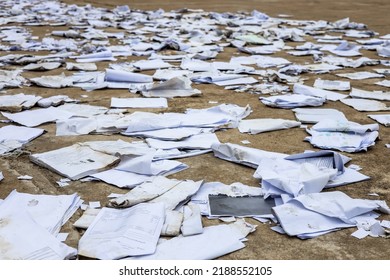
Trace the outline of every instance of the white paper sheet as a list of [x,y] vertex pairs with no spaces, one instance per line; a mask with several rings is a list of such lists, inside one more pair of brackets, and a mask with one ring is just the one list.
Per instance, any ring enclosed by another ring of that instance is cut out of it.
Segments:
[[174,66],[160,59],[155,59],[153,60],[141,60],[134,63],[133,64],[134,67],[137,68],[142,71],[159,69],[170,68]]
[[346,95],[335,92],[316,88],[307,86],[300,84],[294,84],[293,91],[295,94],[299,94],[318,97],[328,100],[335,101],[343,99],[349,97]]
[[316,79],[313,86],[316,88],[318,88],[326,90],[332,90],[345,91],[350,90],[350,82],[346,81],[327,80],[317,79]]
[[310,163],[298,163],[283,159],[263,159],[259,165],[254,175],[255,178],[262,178],[261,184],[263,188],[264,198],[271,196],[273,197],[285,194],[295,197],[305,194],[314,193],[319,193],[327,184],[329,180],[337,175],[337,170],[331,168],[319,167]]
[[113,169],[101,172],[92,174],[90,176],[94,178],[98,179],[112,185],[114,185],[120,188],[132,188],[145,182],[149,181],[153,179],[153,176],[140,174],[129,172]]
[[198,96],[201,95],[201,91],[197,89],[191,88],[191,80],[188,78],[183,76],[179,76],[166,81],[155,85],[151,88],[145,91],[141,92],[143,96],[148,97],[164,97],[168,98],[179,97]]
[[69,87],[73,85],[73,81],[72,77],[68,76],[67,78],[63,72],[61,75],[53,76],[44,76],[33,78],[29,80],[39,86],[50,88],[60,88]]
[[76,144],[71,146],[47,152],[37,154],[33,154],[30,156],[30,160],[35,163],[51,170],[70,179],[75,180],[85,177],[105,168],[115,163],[119,160],[118,158],[101,152],[95,151],[88,147]]
[[150,147],[157,149],[165,149],[163,150],[172,149],[210,149],[212,145],[220,143],[215,133],[201,133],[203,134],[194,135],[184,139],[180,141],[164,141],[156,139],[151,138],[147,138],[146,141]]
[[145,175],[153,176],[162,175],[168,175],[173,174],[179,172],[188,168],[188,166],[178,161],[172,160],[154,160],[154,154],[148,154],[136,157],[130,156],[123,156],[120,163],[114,168],[117,170],[123,171]]
[[62,226],[75,212],[81,204],[80,198],[77,194],[69,195],[42,195],[23,193],[18,192],[14,189],[6,198],[3,202],[3,206],[5,206],[9,209],[13,208],[23,212],[25,211],[29,213],[34,221],[41,226],[54,236],[58,234]]
[[390,109],[385,103],[373,100],[361,99],[351,98],[347,98],[349,99],[345,99],[341,100],[341,102],[349,106],[350,106],[359,111],[365,112],[366,111],[389,111]]
[[367,151],[368,148],[375,145],[375,141],[379,135],[378,131],[371,132],[367,132],[363,134],[353,134],[338,132],[320,132],[313,130],[307,130],[312,135],[304,140],[309,141],[312,145],[323,149],[334,149],[346,152],[353,153],[351,152]]
[[290,95],[277,96],[265,97],[260,97],[260,101],[264,104],[271,107],[277,107],[281,108],[288,109],[299,107],[310,106],[322,106],[325,101],[325,99],[323,98],[298,94],[292,94]]
[[374,91],[367,91],[354,88],[353,87],[351,93],[350,91],[350,96],[354,98],[374,99],[377,100],[390,101],[390,92]]
[[157,69],[153,76],[153,79],[158,80],[164,81],[177,77],[184,76],[188,76],[191,72],[192,71],[185,70],[167,69]]
[[203,232],[203,227],[201,218],[201,214],[199,206],[195,204],[187,204],[189,205],[183,207],[184,219],[182,223],[181,230],[183,236],[189,236],[193,235],[200,234]]
[[38,71],[53,70],[59,68],[61,65],[61,63],[57,62],[47,62],[43,63],[32,63],[27,65],[23,67],[23,70],[32,71]]
[[178,211],[174,211],[166,210],[165,213],[166,214],[164,223],[162,228],[161,235],[162,236],[168,236],[172,237],[177,236],[180,234],[180,229],[183,219],[183,213]]
[[157,243],[165,217],[164,205],[160,203],[146,204],[140,204],[131,208],[117,210],[119,209],[102,208],[98,215],[79,241],[79,254],[88,257],[102,259],[117,259],[132,256],[151,254],[155,252]]
[[2,203],[0,206],[0,218],[3,222],[0,231],[2,242],[8,245],[6,247],[2,246],[2,250],[0,252],[0,259],[5,260],[60,260],[72,258],[77,255],[77,250],[62,243],[54,236],[41,226],[37,224],[27,212],[19,209],[9,208]]
[[61,110],[57,108],[49,107],[49,108],[25,111],[18,113],[14,113],[14,114],[2,112],[2,115],[7,118],[22,125],[30,127],[38,126],[38,125],[49,122],[52,122],[58,119],[67,119],[73,116],[73,114],[69,112]]
[[112,99],[111,97],[111,103],[110,107],[115,108],[166,108],[168,107],[168,103],[166,98],[117,98],[113,97]]
[[163,202],[166,210],[176,210],[176,208],[181,206],[188,201],[189,201],[192,196],[197,192],[202,185],[204,181],[197,181],[195,182],[191,180],[187,180],[185,181],[181,181],[171,189],[159,196],[149,201],[152,203]]
[[253,168],[257,168],[263,158],[286,158],[287,154],[266,151],[262,150],[238,145],[229,143],[224,143],[222,144],[213,144],[212,147],[215,156],[222,159],[249,166]]
[[123,135],[139,137],[147,138],[151,138],[163,140],[168,140],[177,141],[182,140],[191,136],[203,133],[211,133],[215,130],[212,128],[206,128],[186,127],[181,127],[177,128],[171,128],[154,130],[148,131],[129,133],[124,132],[122,133]]
[[349,121],[331,120],[325,119],[312,126],[312,130],[318,131],[321,132],[340,132],[358,134],[363,134],[369,131],[378,131],[379,129],[379,125],[375,123],[376,124],[372,124],[362,125],[358,123]]
[[100,211],[102,209],[99,209],[87,208],[79,219],[75,222],[74,222],[73,226],[77,228],[86,229],[90,226]]
[[337,76],[347,78],[354,80],[359,80],[375,78],[380,78],[384,77],[383,75],[370,72],[364,71],[362,72],[356,72],[341,74],[336,74]]
[[66,69],[70,71],[74,70],[83,71],[96,71],[97,69],[97,67],[95,63],[75,63],[67,62],[66,65]]
[[0,110],[3,111],[20,111],[24,109],[28,109],[34,106],[42,97],[33,95],[26,95],[22,93],[14,95],[1,95],[0,98]]
[[108,82],[112,82],[133,83],[149,83],[153,82],[153,78],[151,76],[143,74],[136,73],[125,71],[109,69],[106,69],[105,80]]
[[213,259],[238,250],[243,248],[246,246],[239,240],[243,237],[240,232],[228,225],[219,225],[217,226],[205,227],[203,234],[194,235],[185,237],[181,236],[176,237],[162,243],[157,246],[156,253],[148,256],[133,258],[135,260],[206,260]]
[[299,122],[290,120],[265,118],[266,119],[257,119],[241,120],[238,127],[239,131],[242,133],[256,134],[269,131],[281,130],[282,129],[287,129],[300,126],[302,124]]
[[129,192],[124,195],[119,196],[110,200],[109,203],[109,207],[122,208],[126,208],[130,207],[139,203],[146,202],[155,198],[159,196],[178,185],[181,181],[176,180],[168,179],[162,176],[156,176],[149,181],[142,184],[134,188]]
[[293,236],[302,234],[313,233],[355,226],[354,219],[362,215],[369,213],[373,210],[380,210],[387,205],[380,201],[357,199],[353,199],[341,192],[327,192],[325,193],[320,193],[307,195],[303,195],[284,204],[273,208],[277,218],[286,233]]
[[295,114],[296,118],[303,123],[316,123],[322,120],[326,119],[343,120],[347,120],[344,114],[341,112],[335,109],[326,109],[306,108],[297,108],[292,110]]
[[390,114],[377,114],[375,115],[369,115],[367,116],[371,118],[372,119],[373,119],[382,124],[385,126],[390,126]]
[[76,62],[81,63],[87,63],[105,61],[114,61],[116,60],[113,56],[112,52],[109,50],[107,51],[103,51],[95,53],[86,54],[74,57],[72,58],[76,59]]

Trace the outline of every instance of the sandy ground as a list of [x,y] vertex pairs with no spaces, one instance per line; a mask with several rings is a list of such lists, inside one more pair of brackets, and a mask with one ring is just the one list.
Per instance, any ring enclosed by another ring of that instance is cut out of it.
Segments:
[[[90,3],[94,5],[112,8],[117,5],[129,4],[131,8],[150,10],[161,8],[168,10],[186,7],[217,11],[249,11],[256,9],[272,16],[280,14],[291,14],[296,19],[328,20],[332,21],[347,17],[354,21],[364,23],[382,35],[389,33],[390,19],[388,15],[390,8],[390,2],[385,0],[367,1],[356,0],[338,1],[298,0],[294,1],[278,0],[264,0],[186,1],[128,1],[118,0],[108,1],[98,0],[92,1],[68,0],[64,2],[80,4]],[[246,248],[222,257],[229,260],[263,259],[389,259],[390,244],[388,239],[370,237],[360,240],[349,236],[356,229],[347,229],[332,233],[310,240],[305,241],[272,232],[269,225],[247,219],[252,223],[258,225],[257,230],[249,236]],[[121,193],[128,192],[106,184],[95,182],[83,183],[76,181],[66,188],[59,188],[55,182],[62,177],[30,162],[27,153],[16,157],[0,158],[0,169],[6,178],[0,183],[0,198],[4,198],[14,189],[23,192],[46,194],[70,194],[76,192],[86,201],[101,201],[103,206],[107,201],[107,195],[112,192]],[[385,148],[385,144],[390,143],[390,129],[380,125],[380,140],[367,152],[348,154],[353,159],[352,163],[362,166],[362,172],[372,178],[368,181],[338,188],[352,197],[373,199],[368,193],[378,193],[380,199],[390,202],[389,149]],[[253,110],[250,118],[272,117],[294,119],[293,113],[289,110],[268,108],[258,101],[258,96],[247,93],[237,93],[209,85],[195,85],[203,92],[203,96],[198,98],[183,98],[170,101],[170,107],[165,111],[182,112],[187,108],[203,108],[210,107],[209,100],[236,104],[242,106],[249,104]],[[253,169],[218,159],[211,154],[206,154],[198,157],[182,159],[190,168],[171,177],[181,179],[219,181],[228,184],[238,181],[256,187],[260,182],[252,177]],[[287,130],[253,135],[241,134],[235,129],[216,133],[221,141],[239,144],[243,140],[250,140],[250,147],[286,153],[300,153],[307,149],[313,149],[310,143],[302,141],[308,135],[303,129],[296,128]],[[55,137],[55,124],[41,125],[48,132],[30,143],[25,150],[30,153],[43,152],[67,146],[79,142],[94,140],[131,140],[130,138],[116,135],[110,136],[92,135],[73,137]],[[9,90],[9,93],[32,93],[45,97],[58,94],[65,94],[77,99],[84,94],[88,94],[87,104],[109,106],[111,97],[129,97],[127,90],[103,90],[87,93],[79,89],[69,88],[59,90],[33,87]],[[361,113],[339,102],[329,102],[322,108],[335,108],[345,113],[349,120],[365,124],[374,122],[367,117],[367,113]],[[66,242],[70,246],[76,247],[82,232],[73,228],[72,223],[79,218],[82,213],[80,209],[63,228],[62,231],[71,233]],[[353,81],[352,86],[368,90],[384,90],[380,87],[371,85],[378,80],[372,79],[363,81]],[[236,50],[227,47],[225,53],[218,56],[217,60],[226,61]],[[42,36],[50,31],[49,27],[33,28],[35,35]],[[33,176],[33,181],[19,181],[15,177],[27,174]],[[62,73],[63,68],[44,73],[49,75]],[[320,75],[324,79],[337,79],[333,74]],[[306,84],[310,85],[317,76],[307,75],[308,80]],[[219,222],[204,219],[204,225],[211,225]],[[373,53],[363,51],[364,56],[378,58]],[[99,69],[103,70],[108,64],[99,62]],[[300,59],[285,55],[289,59],[297,63]],[[38,74],[26,73],[24,77],[31,77]],[[382,218],[389,220],[390,216],[383,215]],[[136,59],[130,56],[128,60]],[[155,109],[153,112],[163,112]],[[358,68],[363,71],[369,69]]]

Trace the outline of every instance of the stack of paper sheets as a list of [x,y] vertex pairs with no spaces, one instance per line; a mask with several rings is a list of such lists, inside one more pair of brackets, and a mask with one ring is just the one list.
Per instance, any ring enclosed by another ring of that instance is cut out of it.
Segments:
[[319,122],[306,132],[312,135],[306,138],[312,145],[324,149],[334,149],[347,152],[367,151],[368,147],[375,145],[375,141],[379,135],[378,131],[379,129],[378,124],[366,125],[361,125],[357,123],[346,121],[324,120]]

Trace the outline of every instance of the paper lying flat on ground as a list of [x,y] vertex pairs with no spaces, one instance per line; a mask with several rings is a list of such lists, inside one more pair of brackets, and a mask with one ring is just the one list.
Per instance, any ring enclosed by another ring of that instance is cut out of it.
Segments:
[[315,146],[323,148],[335,149],[348,152],[356,152],[364,150],[366,151],[368,147],[375,145],[375,141],[379,134],[378,132],[379,128],[378,124],[361,125],[357,123],[346,121],[332,120],[328,120],[324,120],[319,122],[307,131],[312,136],[305,139]]
[[57,106],[62,104],[66,102],[77,102],[77,100],[74,100],[65,95],[55,95],[57,96],[52,96],[47,98],[43,98],[38,101],[37,103],[39,107],[47,108],[51,106]]
[[111,103],[110,107],[115,108],[166,108],[168,107],[168,103],[166,98],[113,98],[115,97],[111,98]]
[[29,214],[25,211],[21,211],[20,209],[10,208],[2,203],[0,206],[0,219],[2,222],[2,227],[0,227],[0,235],[2,240],[7,246],[2,246],[2,250],[0,252],[0,260],[14,260],[18,259],[27,260],[60,260],[72,258],[77,255],[77,250],[66,245],[61,242],[44,228],[35,222]]
[[184,139],[180,141],[164,141],[156,139],[151,138],[147,138],[146,141],[150,147],[157,149],[161,149],[165,150],[172,149],[210,149],[213,144],[220,143],[215,133],[201,133],[203,134],[194,135]]
[[287,156],[287,154],[280,153],[274,152],[270,152],[262,150],[238,145],[229,143],[225,143],[221,144],[213,144],[212,147],[215,156],[222,159],[249,166],[253,168],[257,168],[263,158],[283,158]]
[[73,115],[72,113],[60,110],[57,108],[50,107],[50,108],[41,109],[25,111],[18,113],[10,114],[12,113],[8,113],[2,112],[3,116],[13,121],[25,126],[32,127],[37,126],[41,124],[54,121],[58,119],[66,119],[72,117]]
[[175,77],[162,83],[154,85],[153,87],[145,91],[141,92],[143,96],[148,97],[164,97],[168,98],[179,97],[198,96],[201,95],[201,91],[191,87],[191,81],[189,78],[181,76],[182,77]]
[[311,106],[322,106],[326,99],[322,98],[313,96],[309,96],[298,94],[292,94],[290,95],[277,96],[265,97],[260,97],[260,101],[264,104],[271,107],[275,107],[289,109],[298,107]]
[[6,141],[11,140],[15,140],[23,144],[27,143],[38,137],[43,134],[44,130],[43,129],[33,128],[23,127],[12,125],[8,125],[0,128],[0,143]]
[[350,91],[350,96],[354,98],[374,99],[377,100],[390,101],[390,92],[374,91],[367,91],[354,88],[353,87],[351,93]]
[[347,78],[354,80],[359,80],[375,78],[381,78],[385,77],[383,75],[370,72],[362,71],[364,72],[356,72],[341,74],[336,74],[337,76]]
[[100,152],[112,155],[136,155],[134,156],[144,155],[150,153],[155,153],[156,150],[148,147],[146,143],[140,141],[128,142],[121,140],[115,141],[93,141],[78,143],[83,146],[87,146],[96,151],[100,151]]
[[160,235],[165,216],[164,205],[161,203],[150,203],[146,204],[140,204],[131,208],[123,209],[102,208],[98,215],[79,241],[79,254],[87,257],[110,260],[133,256],[152,254],[155,252],[158,239]]
[[371,124],[363,125],[353,122],[349,121],[331,120],[325,119],[312,126],[312,130],[318,131],[321,132],[342,132],[346,133],[363,134],[370,131],[378,131],[379,129],[379,125],[375,123],[376,124]]
[[390,114],[385,114],[379,115],[379,114],[377,115],[369,115],[367,116],[371,118],[372,119],[373,119],[382,124],[385,126],[390,126]]
[[151,76],[143,74],[136,73],[125,71],[120,70],[106,69],[105,80],[109,82],[113,82],[132,83],[151,83],[153,82],[153,78]]
[[22,148],[24,145],[43,134],[44,130],[43,129],[31,128],[21,127],[12,125],[8,125],[0,128],[0,155],[10,152],[16,149]]
[[[0,180],[1,182],[4,178],[3,174],[0,170]],[[0,205],[1,203],[3,201],[0,201]]]
[[177,77],[183,76],[187,76],[193,72],[186,70],[167,69],[157,69],[153,76],[153,79],[158,80],[164,81]]
[[293,91],[295,94],[299,94],[318,97],[328,100],[335,101],[348,97],[347,95],[342,94],[335,92],[307,86],[300,84],[294,84]]
[[390,87],[390,81],[388,80],[384,80],[376,83],[374,84],[382,86],[386,87]]
[[67,62],[66,65],[66,70],[85,71],[96,71],[97,69],[97,67],[95,63],[75,63]]
[[347,98],[349,99],[345,99],[341,100],[341,102],[349,106],[350,106],[359,111],[389,111],[390,109],[386,104],[378,101],[372,100],[363,99],[351,98]]
[[43,76],[35,78],[32,78],[29,80],[39,86],[50,88],[61,88],[68,87],[73,85],[73,81],[72,77],[66,77],[64,73],[60,74],[62,75],[52,76]]
[[190,203],[183,207],[183,214],[184,218],[181,226],[181,231],[183,236],[189,236],[193,235],[200,234],[203,232],[203,228],[200,209],[198,205]]
[[152,60],[141,60],[134,63],[133,64],[134,67],[137,68],[142,71],[159,69],[170,68],[174,66],[160,59],[154,59]]
[[200,60],[194,59],[183,59],[181,63],[180,68],[184,70],[189,70],[195,72],[204,72],[209,71],[213,69],[211,63]]
[[243,133],[256,134],[264,132],[291,128],[300,126],[302,124],[299,122],[290,120],[280,119],[251,119],[249,120],[240,120],[238,128],[241,133]]
[[271,198],[266,200],[263,196],[250,196],[232,197],[224,195],[209,195],[210,216],[225,216],[246,217],[261,216],[268,215],[272,214],[271,208],[275,206],[275,201]]
[[57,62],[48,62],[44,63],[32,63],[27,65],[23,67],[23,70],[32,71],[38,71],[51,70],[59,68],[61,65],[61,63]]
[[327,109],[305,108],[297,108],[292,110],[295,114],[296,118],[303,123],[316,123],[322,120],[326,119],[343,120],[347,120],[344,114],[336,109]]
[[14,111],[12,112],[20,111],[24,109],[28,109],[34,106],[42,97],[33,95],[26,95],[22,93],[14,95],[1,95],[0,98],[0,110],[3,111]]
[[236,127],[239,120],[249,115],[251,111],[250,106],[242,107],[231,104],[223,104],[205,109],[188,109],[185,114],[177,113],[172,113],[156,114],[144,112],[136,112],[130,115],[126,120],[127,128],[125,134],[145,131],[149,131],[170,128],[197,127],[202,128],[210,127],[208,128],[219,127]]
[[105,171],[91,174],[91,177],[98,179],[112,185],[114,185],[120,188],[132,188],[145,182],[153,179],[153,176],[140,174],[129,172],[113,169]]
[[341,186],[358,182],[365,181],[370,179],[370,177],[363,174],[353,169],[349,168],[344,168],[344,173],[340,174],[336,177],[330,180],[327,184],[325,188],[328,188]]
[[[233,225],[220,225],[216,226],[205,227],[202,234],[194,235],[185,237],[181,235],[166,241],[159,244],[155,253],[151,255],[141,257],[131,258],[135,260],[208,260],[216,258],[238,250],[245,247],[244,243],[240,240],[246,236],[239,229]],[[244,225],[239,225],[242,227],[246,227],[245,223]]]
[[6,71],[8,70],[0,70],[0,89],[11,87],[20,87],[26,84],[27,82],[27,80],[20,75],[22,72],[22,70]]
[[8,113],[2,112],[3,116],[13,121],[28,127],[32,127],[37,126],[44,123],[51,122],[58,120],[68,119],[74,116],[84,117],[86,118],[91,117],[97,115],[106,113],[108,110],[107,108],[99,106],[95,106],[83,104],[65,104],[58,107],[51,107],[42,109],[32,110],[25,111],[17,113]]
[[252,84],[260,82],[259,81],[252,77],[242,77],[244,78],[240,78],[228,80],[214,82],[214,84],[218,85],[219,86],[225,86],[237,85],[246,84],[244,85]]
[[350,82],[346,81],[327,80],[317,79],[316,78],[314,85],[312,85],[316,88],[324,89],[325,90],[334,90],[345,91],[350,90]]
[[146,182],[136,187],[126,194],[122,196],[117,197],[109,201],[109,206],[117,208],[126,208],[130,207],[139,203],[146,202],[159,196],[176,186],[181,182],[176,180],[171,180],[161,176],[156,176],[158,177],[152,178],[150,182]]
[[353,199],[341,192],[328,192],[324,193],[320,193],[307,195],[303,195],[291,200],[284,204],[273,208],[275,214],[282,227],[287,234],[291,236],[301,236],[307,234],[316,234],[321,235],[321,232],[348,227],[354,227],[356,223],[354,219],[369,213],[374,210],[379,210],[387,213],[389,209],[384,201],[367,200],[359,199]]
[[148,154],[137,157],[129,156],[122,156],[121,161],[115,169],[117,170],[139,174],[144,175],[154,176],[161,175],[168,175],[176,173],[188,168],[188,166],[178,161],[172,160],[153,160],[154,154]]
[[80,198],[77,194],[69,195],[37,195],[24,193],[20,193],[14,190],[7,196],[2,205],[8,207],[8,209],[14,208],[23,212],[25,211],[29,213],[32,219],[54,236],[58,234],[62,226],[75,212],[81,204]]
[[362,54],[359,52],[360,46],[352,44],[346,41],[342,41],[340,45],[336,46],[332,45],[326,45],[320,49],[323,51],[327,50],[328,51],[339,56],[348,57],[356,56],[360,56]]
[[123,135],[139,137],[147,138],[151,138],[163,140],[168,140],[177,141],[182,140],[191,136],[203,133],[211,133],[215,130],[212,128],[208,128],[186,127],[180,127],[182,128],[162,129],[140,132],[128,133],[124,132],[122,133]]
[[86,54],[77,56],[78,57],[72,57],[79,63],[87,63],[105,61],[114,61],[116,60],[113,56],[112,52],[110,50],[108,51],[103,51],[95,53]]
[[101,152],[95,151],[88,147],[76,144],[71,146],[43,153],[30,155],[30,160],[35,163],[51,170],[61,175],[73,180],[76,180],[92,174],[109,166],[112,165],[119,160],[118,158]]

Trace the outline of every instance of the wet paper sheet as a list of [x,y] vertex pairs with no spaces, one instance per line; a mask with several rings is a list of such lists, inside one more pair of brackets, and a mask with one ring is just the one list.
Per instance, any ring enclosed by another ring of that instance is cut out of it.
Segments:
[[150,203],[148,204],[140,204],[131,208],[125,209],[102,208],[92,224],[88,228],[80,240],[79,245],[79,255],[88,257],[108,260],[124,258],[125,257],[152,254],[155,252],[158,239],[160,235],[165,216],[164,204],[160,203]]

